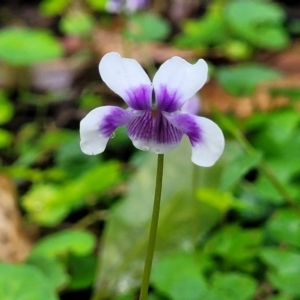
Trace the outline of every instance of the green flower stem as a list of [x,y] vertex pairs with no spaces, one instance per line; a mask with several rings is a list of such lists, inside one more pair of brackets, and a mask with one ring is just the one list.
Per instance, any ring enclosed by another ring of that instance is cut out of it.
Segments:
[[158,154],[157,167],[156,180],[155,193],[153,207],[151,223],[150,230],[148,245],[145,261],[144,270],[143,274],[141,287],[139,300],[143,300],[147,299],[149,284],[150,277],[154,252],[156,239],[158,223],[160,207],[161,198],[162,184],[163,170],[164,154]]
[[197,197],[197,190],[199,183],[199,173],[200,169],[198,165],[193,164],[192,169],[192,191],[191,195],[192,205],[195,209],[194,208],[193,221],[192,235],[193,239],[193,247],[195,251],[197,249],[198,237],[199,233],[198,220],[199,217],[197,213],[197,206],[199,205]]

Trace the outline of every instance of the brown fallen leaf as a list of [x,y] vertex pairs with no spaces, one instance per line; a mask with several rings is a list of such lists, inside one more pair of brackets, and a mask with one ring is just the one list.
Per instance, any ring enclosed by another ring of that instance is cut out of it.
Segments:
[[236,97],[232,95],[225,90],[221,86],[216,80],[212,79],[207,83],[204,86],[200,91],[202,103],[201,105],[201,109],[204,114],[210,114],[212,108],[216,108],[218,110],[223,113],[234,113],[237,117],[244,118],[252,114],[254,110],[254,105],[252,97]]
[[25,260],[29,254],[31,246],[29,239],[26,234],[22,225],[21,216],[16,203],[15,188],[12,181],[7,177],[3,175],[0,175],[0,260],[7,262],[20,262]]
[[[211,113],[211,108],[213,107],[224,113],[234,113],[237,117],[242,118],[248,117],[256,111],[268,111],[291,105],[292,102],[287,95],[280,93],[276,96],[273,92],[275,90],[281,91],[288,90],[300,90],[300,73],[288,74],[282,78],[274,80],[261,82],[256,88],[253,95],[245,97],[235,97],[224,90],[216,80],[212,79],[201,89],[202,111],[207,114]],[[294,107],[299,109],[299,105],[295,103]]]
[[275,53],[269,52],[265,52],[257,56],[258,61],[289,74],[294,73],[299,73],[300,71],[300,41],[294,41],[289,47],[284,50]]
[[137,61],[144,66],[155,63],[162,63],[166,60],[176,55],[180,56],[185,59],[191,59],[196,58],[196,53],[192,50],[188,50],[180,49],[164,43],[137,43],[127,40],[123,39],[121,35],[118,31],[105,30],[100,28],[95,31],[94,36],[94,48],[100,59],[103,55],[109,52],[118,52],[121,56],[133,58]]

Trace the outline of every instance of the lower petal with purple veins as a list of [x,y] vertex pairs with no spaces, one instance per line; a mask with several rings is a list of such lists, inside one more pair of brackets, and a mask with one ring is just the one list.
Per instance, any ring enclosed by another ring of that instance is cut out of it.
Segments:
[[81,149],[85,154],[92,155],[98,154],[103,152],[109,139],[117,127],[127,124],[132,117],[132,113],[128,110],[124,110],[118,107],[112,106],[103,106],[93,110],[81,121],[80,126],[80,145]]
[[178,113],[171,115],[166,115],[166,117],[171,124],[179,130],[186,134],[189,138],[192,146],[192,161],[196,164],[200,166],[208,167],[213,165],[219,158],[224,150],[225,142],[223,134],[220,128],[212,121],[206,118],[184,113]]
[[142,112],[135,118],[130,121],[127,125],[127,132],[135,147],[141,150],[154,152],[160,154],[168,152],[176,147],[180,143],[183,133],[178,129],[171,124],[160,111],[154,111],[149,110]]

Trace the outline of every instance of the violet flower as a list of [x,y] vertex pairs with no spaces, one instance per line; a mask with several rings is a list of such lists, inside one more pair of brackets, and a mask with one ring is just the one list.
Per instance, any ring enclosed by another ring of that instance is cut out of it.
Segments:
[[147,5],[148,1],[149,0],[108,0],[107,4],[106,5],[106,9],[108,12],[115,13],[119,13],[123,10],[132,13],[144,8]]
[[180,110],[186,101],[196,94],[206,81],[208,68],[206,62],[201,59],[193,65],[179,57],[174,57],[163,63],[155,75],[152,83],[143,69],[136,60],[122,57],[117,53],[111,52],[104,56],[99,65],[100,75],[109,88],[121,97],[129,107],[125,109],[114,106],[102,106],[91,111],[80,123],[81,148],[84,153],[90,155],[98,154],[104,151],[108,141],[117,127],[125,125],[128,135],[135,147],[141,150],[154,152],[162,155],[178,146],[184,134],[188,136],[192,149],[192,161],[197,165],[207,167],[213,165],[223,152],[224,146],[224,136],[218,125],[206,118],[193,115]]

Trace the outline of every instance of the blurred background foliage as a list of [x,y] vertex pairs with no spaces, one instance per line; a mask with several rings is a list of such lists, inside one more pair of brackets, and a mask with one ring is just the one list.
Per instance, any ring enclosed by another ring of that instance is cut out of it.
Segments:
[[179,147],[166,155],[162,206],[149,300],[296,300],[300,299],[299,279],[300,269],[300,116],[299,111],[300,89],[300,6],[297,1],[189,0],[148,1],[86,0],[12,0],[1,2],[0,11],[0,299],[15,300],[66,300],[76,298],[99,300],[137,300],[147,241],[154,189],[155,155],[135,150],[122,127],[117,130],[102,155],[90,157],[81,153],[79,146],[79,121],[92,109],[101,105],[123,103],[102,82],[97,70],[99,61],[106,52],[115,51],[138,60],[151,77],[165,59],[178,55],[192,62],[202,57],[210,64],[210,80],[200,92],[201,115],[207,115],[221,125],[226,137],[226,149],[220,161],[211,169],[199,168],[191,164],[189,146],[185,139]]

